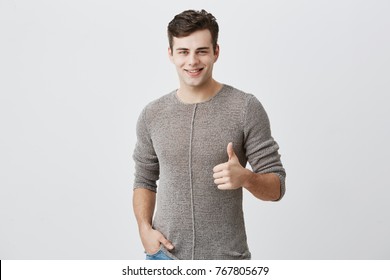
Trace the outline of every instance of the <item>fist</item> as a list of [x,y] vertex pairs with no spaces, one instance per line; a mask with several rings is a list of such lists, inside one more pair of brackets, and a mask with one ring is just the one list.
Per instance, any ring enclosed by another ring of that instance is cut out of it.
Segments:
[[233,148],[233,144],[230,142],[227,146],[228,161],[224,163],[218,165],[213,168],[213,174],[214,182],[220,190],[233,190],[242,187],[245,182],[249,170],[243,167],[240,163],[238,158],[235,153]]

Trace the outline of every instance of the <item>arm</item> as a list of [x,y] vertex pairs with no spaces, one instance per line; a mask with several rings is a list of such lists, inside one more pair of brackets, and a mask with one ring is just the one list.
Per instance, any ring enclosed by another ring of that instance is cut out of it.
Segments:
[[270,122],[267,114],[260,102],[253,95],[248,101],[245,112],[243,124],[244,128],[244,148],[248,163],[252,166],[253,173],[245,178],[243,184],[255,197],[267,200],[281,200],[285,193],[285,181],[286,173],[283,167],[280,154],[278,153],[279,147],[272,137],[271,132]]
[[173,249],[173,245],[158,231],[152,228],[152,219],[155,207],[156,193],[147,189],[141,188],[135,188],[133,195],[133,208],[135,216],[137,221],[139,232],[141,239],[143,245],[146,252],[151,254],[156,253],[159,249],[161,243],[169,250]]
[[247,174],[244,178],[244,183],[243,181],[242,187],[246,188],[250,192],[257,198],[262,200],[269,201],[275,201],[280,199],[281,194],[280,179],[275,173],[258,174],[251,171],[245,168],[243,168],[249,172],[244,172]]
[[146,107],[142,112],[137,123],[137,141],[133,156],[135,163],[135,176],[133,198],[133,209],[138,225],[139,232],[143,246],[146,252],[152,254],[157,252],[162,244],[168,249],[173,249],[172,244],[158,231],[153,229],[152,225],[152,221],[156,200],[156,192],[157,186],[156,182],[159,178],[159,162],[153,146],[147,125],[146,116]]

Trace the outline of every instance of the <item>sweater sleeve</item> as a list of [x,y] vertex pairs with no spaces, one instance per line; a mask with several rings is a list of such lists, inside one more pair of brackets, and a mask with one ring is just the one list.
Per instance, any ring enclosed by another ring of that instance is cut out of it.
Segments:
[[139,188],[149,189],[150,190],[156,192],[157,188],[156,182],[159,178],[159,165],[158,158],[155,152],[150,134],[147,126],[147,122],[146,117],[147,107],[141,113],[138,119],[136,130],[137,138],[135,149],[133,154],[133,158],[135,162],[135,172],[134,189]]
[[262,105],[255,96],[251,95],[247,101],[244,122],[244,135],[246,156],[250,165],[251,165],[253,172],[262,174],[267,173],[274,173],[280,178],[281,195],[279,200],[285,195],[285,180],[286,174],[280,159],[280,155],[278,152],[279,146],[274,140],[271,134],[270,123],[267,114]]

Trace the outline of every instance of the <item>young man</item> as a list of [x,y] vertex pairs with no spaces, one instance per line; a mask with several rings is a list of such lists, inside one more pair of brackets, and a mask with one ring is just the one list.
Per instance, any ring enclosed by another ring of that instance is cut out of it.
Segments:
[[[271,136],[269,121],[266,113],[259,101],[252,94],[247,94],[228,85],[217,82],[212,76],[213,66],[219,55],[219,47],[217,43],[219,29],[215,18],[204,10],[198,11],[189,10],[176,15],[168,26],[169,49],[168,54],[177,71],[180,83],[180,88],[148,104],[141,113],[137,125],[137,142],[133,156],[136,168],[133,201],[134,212],[137,220],[141,239],[147,255],[147,259],[250,259],[250,254],[247,244],[242,207],[242,193],[244,188],[261,200],[272,201],[280,200],[285,192],[285,172],[278,153],[278,146]],[[251,165],[253,172],[245,168],[247,161]],[[159,180],[158,189],[155,181]]]

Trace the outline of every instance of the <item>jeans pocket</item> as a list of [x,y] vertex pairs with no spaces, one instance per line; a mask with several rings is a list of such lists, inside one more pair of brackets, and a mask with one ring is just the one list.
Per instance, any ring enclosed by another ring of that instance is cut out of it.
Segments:
[[172,258],[165,254],[161,247],[160,248],[156,253],[152,254],[150,254],[146,253],[146,260],[172,260]]
[[145,251],[146,255],[152,257],[158,255],[161,251],[163,245],[161,243],[158,249],[155,253],[149,253]]

